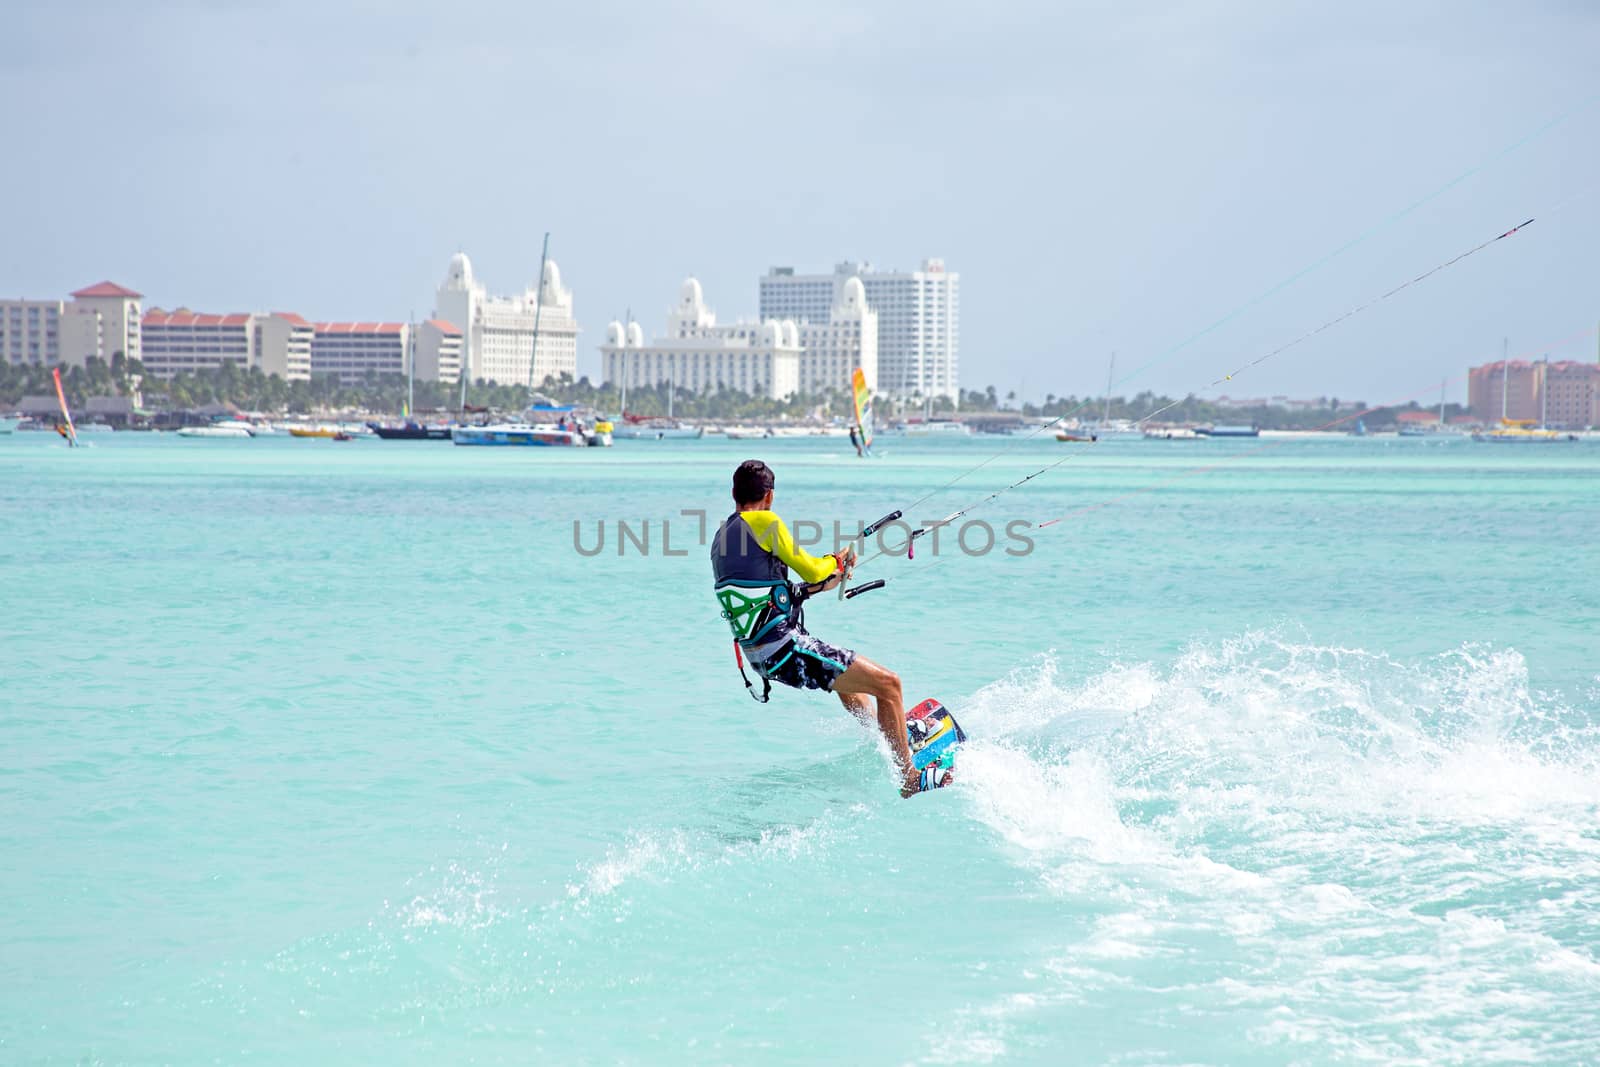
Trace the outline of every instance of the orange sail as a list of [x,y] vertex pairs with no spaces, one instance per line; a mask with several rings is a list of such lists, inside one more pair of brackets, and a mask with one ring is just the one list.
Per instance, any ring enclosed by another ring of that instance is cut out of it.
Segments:
[[75,447],[79,444],[73,422],[64,394],[59,368],[53,368],[53,376],[59,404],[66,424],[66,437],[70,445]]

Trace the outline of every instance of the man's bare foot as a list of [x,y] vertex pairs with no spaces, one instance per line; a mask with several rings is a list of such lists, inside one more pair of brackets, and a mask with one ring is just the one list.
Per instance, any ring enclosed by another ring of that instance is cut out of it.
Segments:
[[934,764],[922,770],[914,770],[903,780],[901,794],[903,798],[908,798],[924,790],[922,782],[924,774],[928,774],[931,778],[928,789],[941,788],[952,783],[954,779],[953,769]]

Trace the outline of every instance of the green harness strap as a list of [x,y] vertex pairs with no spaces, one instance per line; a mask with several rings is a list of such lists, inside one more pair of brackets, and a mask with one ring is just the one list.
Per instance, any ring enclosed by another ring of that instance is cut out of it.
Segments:
[[774,587],[769,586],[757,588],[726,585],[716,589],[716,596],[722,608],[722,617],[729,622],[735,640],[748,639],[765,614],[773,598]]

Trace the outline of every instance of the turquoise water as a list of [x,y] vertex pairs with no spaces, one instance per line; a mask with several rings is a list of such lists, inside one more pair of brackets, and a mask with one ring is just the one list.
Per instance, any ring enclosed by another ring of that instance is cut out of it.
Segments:
[[[462,449],[423,443],[196,440],[101,434],[79,452],[21,433],[0,442],[0,891],[0,1062],[786,1063],[1579,1063],[1600,1060],[1600,665],[1600,445],[1509,448],[1420,440],[1103,443],[977,513],[996,523],[1067,515],[1026,554],[879,560],[861,572],[890,585],[853,601],[815,600],[811,628],[897,668],[911,697],[940,696],[972,735],[957,788],[901,802],[883,749],[827,696],[781,691],[763,708],[743,695],[689,507],[722,517],[730,467],[759,453],[778,471],[778,509],[791,519],[871,519],[951,479],[1007,442],[886,440],[883,459],[857,463],[839,440],[625,442],[608,451]],[[931,520],[1063,454],[1055,441],[1024,442],[914,513]],[[599,522],[652,520],[651,555],[575,552],[573,520],[590,546]]]

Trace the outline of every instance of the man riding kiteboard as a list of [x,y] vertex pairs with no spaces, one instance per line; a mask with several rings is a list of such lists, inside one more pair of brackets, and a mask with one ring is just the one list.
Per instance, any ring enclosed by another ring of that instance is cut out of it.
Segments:
[[[844,706],[864,722],[871,719],[875,702],[877,725],[888,742],[902,776],[903,797],[950,783],[950,768],[933,765],[917,771],[908,742],[900,679],[895,673],[855,652],[831,645],[805,631],[801,603],[811,595],[836,588],[847,577],[855,561],[853,548],[816,558],[797,546],[782,519],[773,511],[774,475],[762,461],[749,459],[734,470],[732,492],[737,510],[724,521],[712,541],[711,554],[717,599],[732,630],[741,671],[746,658],[764,681],[760,702],[767,702],[772,680],[799,689],[820,689],[837,694]],[[791,585],[787,577],[791,568],[802,581]],[[755,694],[748,677],[744,684]]]

